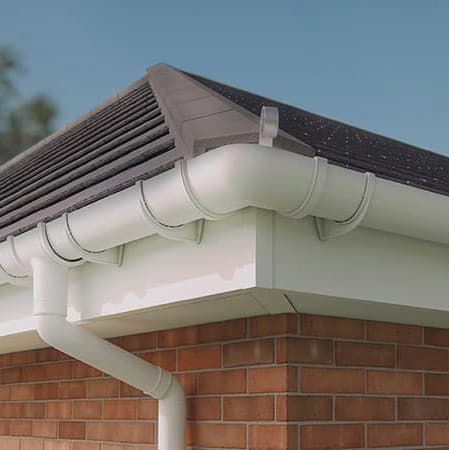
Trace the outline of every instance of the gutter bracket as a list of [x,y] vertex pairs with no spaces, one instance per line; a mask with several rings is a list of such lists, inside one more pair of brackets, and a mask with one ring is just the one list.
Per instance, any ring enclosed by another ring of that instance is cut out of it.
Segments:
[[45,254],[53,261],[56,263],[66,267],[74,267],[79,265],[84,262],[83,258],[68,259],[58,254],[53,247],[49,239],[46,224],[45,222],[40,222],[37,227],[40,241],[40,245]]
[[0,266],[0,279],[2,282],[9,283],[16,286],[22,286],[31,287],[32,285],[32,279],[30,276],[26,275],[24,276],[14,275],[9,272],[1,265]]
[[120,266],[123,259],[124,249],[124,245],[119,246],[108,250],[96,251],[89,250],[83,247],[74,236],[70,226],[69,217],[69,213],[64,213],[63,218],[66,236],[72,245],[81,256],[84,261],[100,264],[113,265]]
[[187,171],[187,162],[184,158],[175,162],[175,167],[179,170],[183,186],[186,193],[189,199],[192,204],[202,216],[207,218],[209,220],[218,220],[223,219],[231,215],[228,213],[217,213],[209,209],[201,204],[193,190],[190,183]]
[[375,190],[376,178],[374,174],[369,172],[365,172],[365,186],[361,201],[358,207],[354,213],[349,219],[342,221],[336,221],[315,217],[316,226],[319,239],[323,241],[340,236],[344,235],[354,230],[362,222],[365,217]]
[[263,106],[261,110],[259,126],[259,145],[273,147],[273,140],[277,137],[279,130],[279,111],[277,107]]
[[10,258],[13,262],[25,275],[14,274],[6,270],[0,263],[0,279],[5,282],[10,283],[17,286],[32,286],[32,278],[28,270],[24,264],[20,259],[16,251],[13,236],[8,236],[6,241],[8,253]]
[[324,187],[326,179],[328,162],[327,159],[320,157],[314,157],[314,169],[312,177],[312,180],[304,201],[296,208],[288,211],[279,211],[279,213],[287,217],[297,219],[301,219],[312,214],[314,209],[321,197],[324,191]]
[[175,226],[170,226],[159,221],[150,207],[145,197],[142,179],[136,182],[136,187],[138,191],[138,195],[141,214],[145,221],[149,222],[152,226],[156,228],[158,234],[166,239],[182,241],[192,241],[198,244],[201,242],[204,225],[204,220],[202,219],[198,221],[187,224]]

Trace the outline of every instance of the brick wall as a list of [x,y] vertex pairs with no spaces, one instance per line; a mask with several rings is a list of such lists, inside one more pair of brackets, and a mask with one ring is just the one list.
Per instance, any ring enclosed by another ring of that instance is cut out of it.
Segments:
[[[449,331],[412,326],[305,315],[280,315],[231,321],[113,339],[115,343],[145,359],[177,373],[188,395],[188,445],[195,449],[349,449],[366,448],[449,449]],[[0,450],[155,450],[157,403],[136,390],[52,349],[0,355]]]

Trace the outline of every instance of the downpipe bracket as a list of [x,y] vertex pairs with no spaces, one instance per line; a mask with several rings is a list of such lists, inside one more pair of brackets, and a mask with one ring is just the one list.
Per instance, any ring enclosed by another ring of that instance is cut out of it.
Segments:
[[373,195],[375,191],[376,179],[375,175],[369,172],[365,172],[365,185],[363,194],[359,206],[350,218],[342,222],[315,217],[315,222],[319,239],[323,241],[340,236],[344,235],[354,230],[358,226],[359,226],[365,217],[367,212]]

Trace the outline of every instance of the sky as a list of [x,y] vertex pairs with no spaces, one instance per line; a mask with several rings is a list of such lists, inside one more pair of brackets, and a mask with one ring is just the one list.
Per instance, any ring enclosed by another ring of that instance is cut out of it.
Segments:
[[0,0],[0,43],[7,43],[19,52],[27,69],[19,82],[24,95],[46,92],[58,103],[61,113],[57,125],[61,126],[83,114],[145,74],[149,66],[161,62],[373,131],[442,153],[449,154],[447,131],[449,127],[449,0],[234,0],[219,1],[209,0],[75,0]]

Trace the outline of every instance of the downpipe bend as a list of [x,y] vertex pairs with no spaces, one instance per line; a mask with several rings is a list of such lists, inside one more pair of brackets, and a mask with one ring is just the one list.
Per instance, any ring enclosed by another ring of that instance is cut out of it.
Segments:
[[185,395],[182,387],[178,380],[170,373],[101,338],[94,334],[67,321],[68,269],[50,260],[42,258],[33,258],[31,262],[33,273],[33,313],[36,318],[36,328],[39,335],[48,345],[67,354],[72,357],[130,385],[159,400],[158,429],[158,450],[185,450]]

